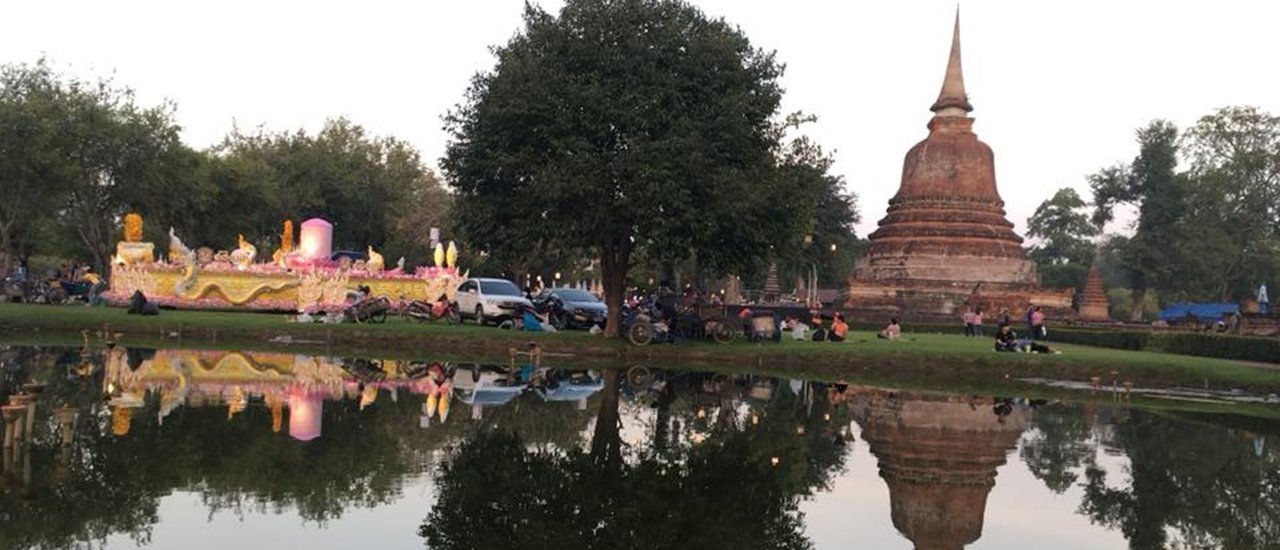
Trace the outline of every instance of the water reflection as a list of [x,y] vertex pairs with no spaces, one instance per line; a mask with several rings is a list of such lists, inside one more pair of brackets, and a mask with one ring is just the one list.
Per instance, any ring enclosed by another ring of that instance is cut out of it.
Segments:
[[[1082,517],[1097,530],[1061,541],[1062,547],[1263,548],[1280,542],[1280,454],[1266,439],[1278,431],[1273,421],[1172,410],[1144,411],[1100,395],[1083,395],[1080,405],[1004,397],[907,392],[850,384],[789,380],[770,376],[637,368],[596,371],[555,369],[526,358],[505,365],[328,358],[266,353],[126,349],[98,346],[79,350],[12,348],[0,352],[0,399],[12,397],[33,381],[45,384],[36,401],[33,429],[5,451],[0,548],[58,547],[108,539],[113,546],[206,547],[246,544],[229,529],[189,541],[196,527],[173,518],[176,495],[193,495],[210,513],[202,522],[286,514],[310,523],[276,526],[294,540],[313,532],[312,546],[352,547],[363,539],[331,539],[334,526],[359,532],[354,510],[377,509],[384,518],[425,490],[430,500],[401,514],[415,519],[366,529],[386,547],[475,548],[800,548],[832,546],[832,532],[896,530],[902,547],[937,548],[1051,546],[1028,524],[1021,540],[1008,531],[983,532],[1020,512],[992,494],[1014,495],[1025,503],[1070,499],[1075,513],[1041,510],[1044,524]],[[876,502],[888,522],[873,514],[843,515],[834,524],[805,517],[840,485]],[[1031,475],[1008,478],[1012,465]]]
[[1031,411],[1027,404],[1010,401],[973,398],[909,396],[887,390],[865,389],[851,398],[850,403],[865,440],[878,460],[880,474],[889,488],[891,516],[894,527],[913,543],[917,549],[959,549],[981,538],[988,495],[994,485],[997,471],[1030,423]]

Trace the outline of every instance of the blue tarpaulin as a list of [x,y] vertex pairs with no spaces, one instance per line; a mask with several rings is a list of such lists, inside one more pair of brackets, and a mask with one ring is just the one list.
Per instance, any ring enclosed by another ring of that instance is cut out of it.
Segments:
[[1233,303],[1181,303],[1169,305],[1160,312],[1160,319],[1169,322],[1176,322],[1186,319],[1189,314],[1195,316],[1200,321],[1217,321],[1225,315],[1230,315],[1238,312],[1238,305]]

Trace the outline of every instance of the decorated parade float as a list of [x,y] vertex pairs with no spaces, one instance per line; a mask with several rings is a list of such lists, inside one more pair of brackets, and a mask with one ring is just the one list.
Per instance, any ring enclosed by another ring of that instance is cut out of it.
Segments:
[[142,218],[136,213],[125,217],[125,240],[117,245],[106,298],[112,305],[125,305],[136,292],[141,292],[149,302],[180,309],[230,309],[311,313],[342,311],[349,304],[348,293],[367,286],[369,295],[389,297],[393,308],[413,301],[432,302],[443,296],[452,301],[458,284],[467,276],[456,269],[457,249],[453,243],[435,245],[433,266],[421,266],[410,272],[405,269],[402,261],[388,269],[382,256],[370,246],[364,259],[353,260],[350,256],[332,258],[333,225],[318,217],[302,222],[296,246],[292,221],[284,221],[279,248],[268,258],[261,258],[256,248],[241,236],[235,249],[218,251],[203,247],[192,251],[170,227],[167,255],[157,258],[155,244],[142,241]]

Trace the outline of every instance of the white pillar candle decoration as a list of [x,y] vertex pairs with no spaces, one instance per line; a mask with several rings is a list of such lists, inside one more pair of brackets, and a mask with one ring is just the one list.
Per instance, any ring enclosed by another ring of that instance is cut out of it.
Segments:
[[304,221],[301,225],[299,251],[302,257],[309,260],[329,260],[332,253],[332,243],[333,225],[320,218],[314,218]]

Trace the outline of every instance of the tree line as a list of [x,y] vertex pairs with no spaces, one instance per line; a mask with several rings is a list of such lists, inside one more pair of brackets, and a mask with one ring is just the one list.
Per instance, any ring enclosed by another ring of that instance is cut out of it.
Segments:
[[141,105],[132,90],[109,79],[83,80],[56,72],[47,60],[0,67],[0,183],[0,258],[6,271],[19,259],[37,255],[75,259],[106,267],[121,236],[120,221],[127,212],[140,212],[146,221],[144,240],[165,244],[168,228],[173,227],[188,245],[225,249],[233,247],[240,233],[264,251],[279,245],[282,220],[322,216],[335,223],[335,246],[362,250],[367,243],[385,249],[387,257],[408,256],[426,261],[428,227],[442,225],[452,197],[413,147],[397,138],[372,135],[361,126],[343,118],[329,119],[317,133],[234,130],[215,146],[200,150],[182,142],[173,104]]
[[831,156],[799,131],[813,116],[780,113],[782,67],[773,53],[754,47],[740,29],[678,0],[575,0],[555,15],[527,5],[521,32],[495,51],[497,66],[476,76],[460,104],[444,118],[451,139],[441,164],[449,189],[424,165],[417,151],[396,138],[372,136],[352,121],[331,119],[319,133],[233,130],[220,144],[201,151],[182,143],[172,104],[140,106],[132,91],[109,80],[84,81],[55,73],[46,61],[0,68],[0,126],[8,129],[0,140],[0,247],[5,265],[33,253],[89,258],[101,266],[109,261],[124,213],[140,211],[148,221],[145,238],[159,243],[172,225],[188,245],[228,248],[241,232],[262,251],[275,246],[282,220],[321,215],[334,222],[337,247],[379,246],[386,257],[425,255],[429,226],[444,226],[462,242],[477,273],[515,277],[597,262],[591,278],[602,280],[613,313],[636,272],[666,278],[678,268],[688,281],[709,282],[733,273],[758,286],[770,265],[779,264],[790,277],[820,265],[825,284],[838,286],[858,252],[856,198],[831,170]]
[[[1259,285],[1280,280],[1280,117],[1251,106],[1231,106],[1211,112],[1183,131],[1167,120],[1156,120],[1136,131],[1138,153],[1131,161],[1104,168],[1087,177],[1094,201],[1088,205],[1073,189],[1063,188],[1040,206],[1028,221],[1030,236],[1041,239],[1029,254],[1039,263],[1047,284],[1082,287],[1088,267],[1096,259],[1111,283],[1129,290],[1129,304],[1122,307],[1134,321],[1143,316],[1143,307],[1156,294],[1160,302],[1193,301],[1236,301],[1253,297]],[[1117,208],[1126,208],[1132,221],[1115,233],[1102,234],[1102,228],[1115,218]]]

